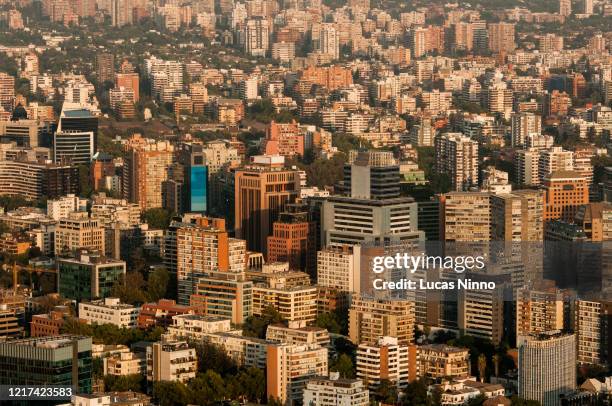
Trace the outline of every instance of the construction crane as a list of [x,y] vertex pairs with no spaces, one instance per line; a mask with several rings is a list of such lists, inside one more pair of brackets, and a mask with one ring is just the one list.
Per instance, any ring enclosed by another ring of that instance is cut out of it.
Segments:
[[57,279],[57,269],[51,268],[43,268],[35,267],[30,265],[24,266],[14,263],[11,265],[6,264],[1,267],[6,271],[11,266],[13,277],[13,289],[15,293],[17,293],[18,285],[18,280],[19,272],[24,271],[28,273],[29,277],[30,285],[30,289],[33,291],[32,273],[38,273],[36,274],[46,273],[50,273],[55,274]]

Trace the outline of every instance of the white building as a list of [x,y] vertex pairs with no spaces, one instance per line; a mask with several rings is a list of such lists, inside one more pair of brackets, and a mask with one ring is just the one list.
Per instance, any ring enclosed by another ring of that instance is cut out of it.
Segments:
[[87,210],[87,199],[83,199],[73,194],[68,194],[68,195],[55,199],[47,201],[47,216],[55,220],[68,217],[70,213],[77,211],[84,212]]
[[381,337],[376,345],[370,345],[362,344],[357,347],[357,358],[356,362],[357,378],[367,382],[370,389],[375,389],[383,379],[387,379],[399,388],[403,388],[408,384],[409,374],[409,346],[398,344],[398,339],[394,337]]
[[89,324],[112,324],[120,327],[131,328],[135,328],[137,323],[137,319],[141,308],[126,304],[120,303],[119,298],[104,298],[106,299],[96,301],[79,303],[79,318],[84,320]]
[[322,250],[317,253],[317,283],[322,286],[334,288],[344,292],[351,292],[360,293],[360,283],[361,279],[360,274],[360,267],[361,259],[360,255],[361,249],[359,245],[350,246],[345,245],[338,247],[328,247]]
[[197,358],[195,349],[190,347],[186,342],[178,341],[164,341],[154,343],[148,347],[146,352],[147,364],[147,380],[152,382],[163,381],[176,381],[184,383],[196,376],[197,370]]
[[220,317],[210,316],[206,316],[191,314],[184,314],[180,315],[172,316],[172,325],[168,327],[167,332],[168,335],[176,339],[182,338],[185,339],[189,338],[198,340],[203,339],[209,334],[221,332],[231,332],[231,320]]
[[363,386],[363,382],[358,379],[339,379],[339,374],[332,372],[328,378],[324,377],[316,378],[309,380],[304,391],[304,405],[331,406],[335,406],[339,405],[346,406],[365,406],[369,405],[369,391]]

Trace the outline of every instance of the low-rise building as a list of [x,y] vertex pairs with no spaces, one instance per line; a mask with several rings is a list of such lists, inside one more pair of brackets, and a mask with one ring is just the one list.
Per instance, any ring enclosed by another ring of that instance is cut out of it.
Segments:
[[330,377],[320,377],[309,380],[304,391],[304,405],[331,406],[341,405],[346,406],[365,406],[369,405],[369,391],[364,386],[362,381],[358,379],[340,379],[338,373],[330,373]]
[[119,298],[104,298],[106,299],[89,302],[83,302],[79,303],[79,309],[78,314],[80,319],[85,321],[89,324],[112,324],[118,327],[136,328],[138,316],[140,312],[140,308],[127,304],[121,303]]

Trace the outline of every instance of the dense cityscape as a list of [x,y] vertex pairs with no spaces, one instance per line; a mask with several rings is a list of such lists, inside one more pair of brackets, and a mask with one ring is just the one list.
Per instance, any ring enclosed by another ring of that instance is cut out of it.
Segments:
[[468,0],[463,2],[378,0],[0,0],[0,404],[99,406],[249,405],[360,406],[378,405],[461,406],[611,405],[612,401],[612,127],[612,0]]

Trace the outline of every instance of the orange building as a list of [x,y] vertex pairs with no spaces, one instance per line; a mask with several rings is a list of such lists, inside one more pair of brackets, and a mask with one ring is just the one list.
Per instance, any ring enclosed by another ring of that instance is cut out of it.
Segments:
[[23,236],[10,234],[11,233],[5,233],[0,236],[0,251],[8,255],[20,255],[26,253],[32,245],[32,241],[28,239]]
[[195,314],[194,307],[179,305],[173,300],[167,299],[160,299],[158,302],[146,303],[142,306],[141,311],[138,317],[137,322],[138,328],[146,329],[158,326],[166,327],[172,323],[172,317],[176,315],[187,314]]
[[291,204],[287,206],[287,211],[280,214],[278,221],[274,222],[273,227],[273,234],[267,238],[268,262],[288,262],[290,269],[306,271],[315,268],[315,257],[316,253],[315,240],[315,223],[308,221],[308,212],[300,210],[300,206]]
[[115,77],[115,87],[118,88],[122,87],[133,90],[134,94],[134,101],[136,104],[139,100],[139,73],[117,73]]
[[115,176],[115,166],[112,157],[109,155],[101,153],[97,153],[92,162],[91,168],[92,184],[95,192],[104,189],[105,185],[104,181],[107,176]]
[[560,219],[567,222],[573,222],[579,206],[584,205],[589,203],[589,192],[587,180],[577,172],[571,171],[556,171],[544,177],[543,183],[544,189],[544,214],[543,218],[545,222],[551,220]]
[[300,176],[297,170],[288,169],[284,168],[284,158],[280,156],[259,156],[253,158],[253,164],[235,171],[235,233],[236,237],[247,241],[249,250],[266,254],[267,248],[267,237],[272,234],[273,222],[277,220],[279,215],[285,208],[288,203],[293,203],[298,196],[300,185]]
[[298,123],[294,120],[290,123],[279,123],[272,121],[268,127],[266,132],[265,149],[264,153],[267,155],[282,155],[286,157],[289,157],[297,155],[304,156],[304,136],[300,131]]
[[43,314],[33,315],[30,323],[31,329],[31,337],[54,336],[59,335],[65,319],[66,313],[59,311],[51,311],[49,314]]
[[353,82],[352,72],[351,69],[333,65],[329,67],[318,67],[310,66],[303,71],[300,79],[321,86],[325,87],[329,90],[335,90],[339,88],[350,86]]

